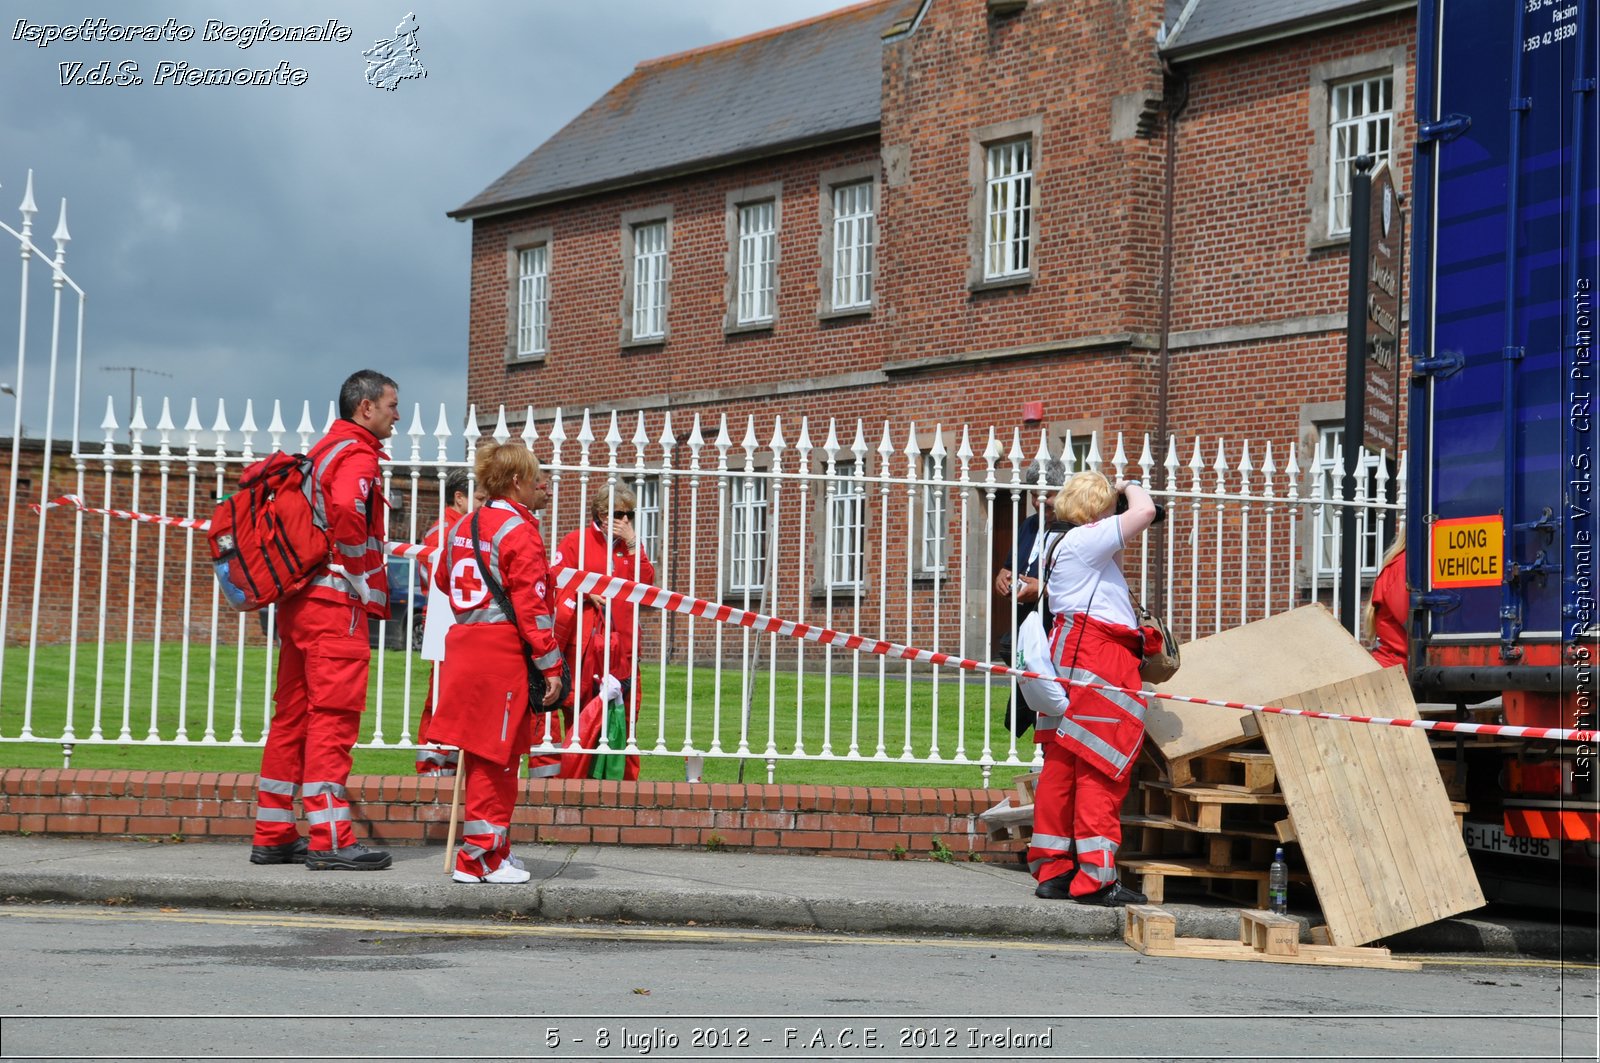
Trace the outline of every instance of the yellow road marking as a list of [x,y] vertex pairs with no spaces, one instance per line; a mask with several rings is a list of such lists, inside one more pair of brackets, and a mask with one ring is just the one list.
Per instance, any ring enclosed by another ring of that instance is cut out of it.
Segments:
[[[676,927],[649,927],[613,924],[602,926],[562,924],[483,924],[449,921],[300,914],[259,915],[251,913],[0,906],[0,917],[73,921],[136,922],[250,926],[305,930],[368,931],[375,935],[426,935],[471,938],[656,941],[682,943],[796,943],[869,946],[880,945],[942,949],[1040,952],[1068,954],[1128,952],[1126,945],[986,939],[907,937],[882,934],[839,934]],[[1525,958],[1406,956],[1426,965],[1435,966],[1600,970],[1600,965]]]

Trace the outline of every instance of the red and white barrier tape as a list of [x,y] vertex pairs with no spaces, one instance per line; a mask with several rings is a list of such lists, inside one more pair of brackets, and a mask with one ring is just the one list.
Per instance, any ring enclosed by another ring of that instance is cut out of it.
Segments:
[[[926,650],[762,614],[601,573],[564,568],[554,570],[558,586],[565,590],[576,584],[577,594],[623,599],[635,604],[816,643],[904,660],[1027,679],[1053,681],[1063,686],[1117,691],[1174,702],[1319,719],[1451,733],[1484,735],[1565,742],[1593,742],[1598,734],[1592,730],[1535,727],[1363,716],[1209,699],[1066,678]],[[121,510],[89,507],[72,494],[31,509],[63,507],[133,520],[207,530],[209,521],[137,513]],[[386,542],[386,553],[401,557],[420,557],[436,548],[422,544]]]

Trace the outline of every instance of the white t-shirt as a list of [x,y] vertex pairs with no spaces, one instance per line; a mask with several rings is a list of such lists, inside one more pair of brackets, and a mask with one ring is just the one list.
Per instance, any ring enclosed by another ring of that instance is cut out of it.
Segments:
[[1117,516],[1110,516],[1086,525],[1075,527],[1054,543],[1047,589],[1052,615],[1070,617],[1077,613],[1086,613],[1094,618],[1132,628],[1137,626],[1128,586],[1120,568],[1118,556],[1124,545]]

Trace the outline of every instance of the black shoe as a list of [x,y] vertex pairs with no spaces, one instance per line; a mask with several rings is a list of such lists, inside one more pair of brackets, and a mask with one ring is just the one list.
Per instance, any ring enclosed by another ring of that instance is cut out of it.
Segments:
[[358,843],[347,847],[326,851],[308,851],[306,855],[306,868],[313,871],[334,870],[371,871],[387,869],[392,865],[392,858],[387,851],[369,849]]
[[1119,883],[1112,884],[1092,893],[1074,898],[1081,904],[1111,907],[1146,904],[1148,900],[1146,895],[1123,886]]
[[1035,896],[1042,899],[1065,900],[1071,898],[1070,885],[1076,873],[1068,872],[1056,876],[1042,882],[1036,887]]
[[294,841],[277,845],[253,845],[249,862],[259,865],[268,865],[290,863],[303,863],[307,860],[308,842],[303,836]]

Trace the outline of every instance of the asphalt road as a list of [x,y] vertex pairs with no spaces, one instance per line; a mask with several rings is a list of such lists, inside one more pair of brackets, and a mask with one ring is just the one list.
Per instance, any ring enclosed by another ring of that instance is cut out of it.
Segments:
[[1316,1059],[1596,1059],[1597,969],[1588,965],[1475,956],[1425,957],[1421,973],[1144,958],[1119,943],[894,937],[603,924],[467,921],[320,914],[0,904],[0,1058],[7,1059],[600,1059]]

